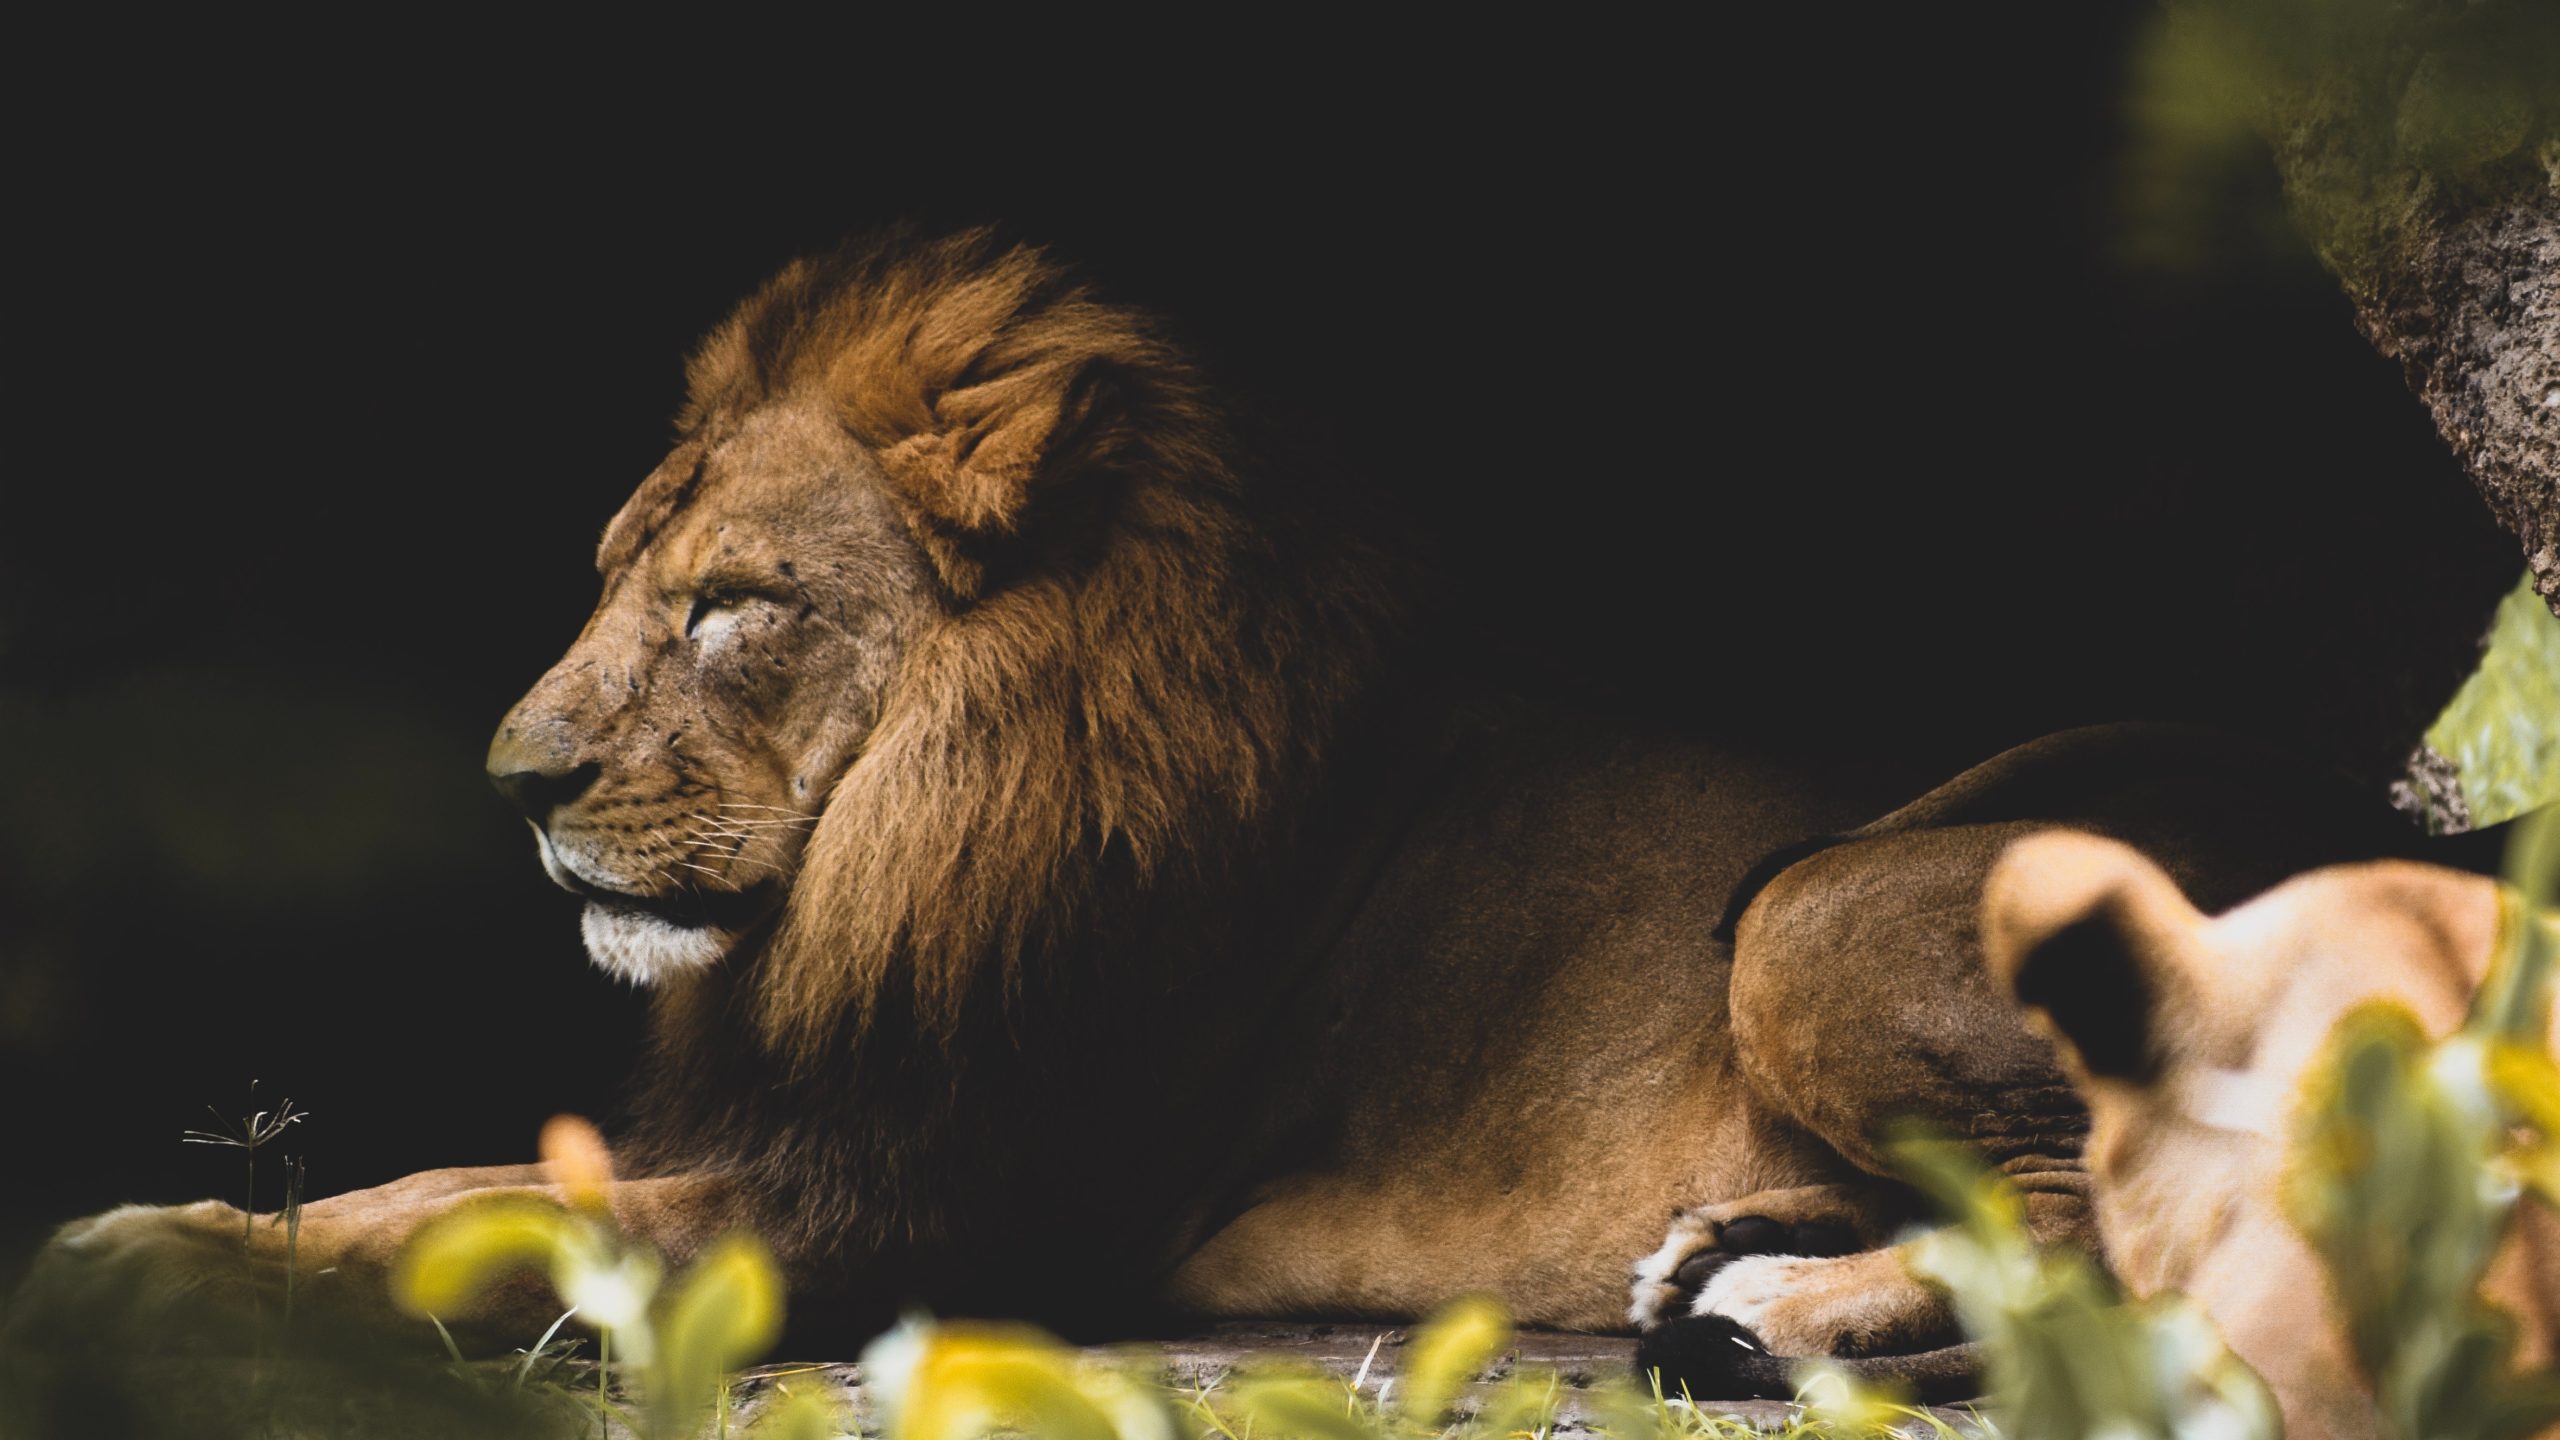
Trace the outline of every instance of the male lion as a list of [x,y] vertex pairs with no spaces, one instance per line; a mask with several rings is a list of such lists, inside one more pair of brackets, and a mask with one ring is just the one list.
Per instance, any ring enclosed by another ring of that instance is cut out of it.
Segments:
[[[2039,1229],[2084,1233],[2080,1103],[1982,973],[1972,917],[1990,856],[2020,826],[2067,820],[2141,844],[2202,893],[2234,899],[2307,865],[2373,848],[2366,815],[2261,759],[2182,731],[2076,732],[2014,753],[1829,848],[1789,851],[1728,940],[1718,917],[1761,858],[1884,808],[1853,767],[1815,767],[1492,701],[1454,699],[1412,653],[1399,555],[1348,520],[1350,487],[1257,441],[1185,356],[1143,317],[1102,302],[1043,254],[972,235],[883,238],[784,269],[700,347],[675,448],[610,522],[597,555],[603,598],[570,651],[507,716],[489,753],[492,777],[531,819],[550,876],[583,899],[592,959],[654,994],[653,1050],[613,1202],[624,1224],[678,1255],[733,1226],[763,1233],[789,1270],[797,1315],[876,1325],[901,1302],[1028,1315],[1091,1333],[1170,1314],[1412,1316],[1461,1291],[1491,1291],[1536,1325],[1623,1328],[1626,1268],[1688,1206],[1636,1316],[1722,1313],[1781,1354],[1927,1352],[1955,1338],[1945,1305],[1878,1250],[1908,1209],[1869,1136],[1878,1117],[1911,1110],[1969,1134],[2033,1191]],[[116,1212],[68,1229],[39,1267],[21,1318],[112,1292],[103,1275],[199,1285],[238,1248],[237,1212],[210,1205]],[[301,1264],[361,1311],[406,1235],[468,1197],[544,1185],[518,1167],[435,1172],[307,1207]],[[539,1330],[553,1302],[528,1286],[451,1320],[511,1343]],[[1754,1249],[1820,1257],[1708,1271]]]

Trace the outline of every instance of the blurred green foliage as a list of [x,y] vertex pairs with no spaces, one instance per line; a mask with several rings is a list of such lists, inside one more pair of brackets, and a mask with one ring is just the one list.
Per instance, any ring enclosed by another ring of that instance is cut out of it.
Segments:
[[2223,42],[2215,27],[2163,9],[2149,16],[2129,60],[2124,107],[2125,135],[2116,159],[2111,250],[2117,261],[2139,271],[2190,273],[2239,272],[2261,280],[2283,277],[2325,287],[2330,280],[2302,250],[2246,105],[2259,80],[2248,54]]
[[2560,801],[2560,622],[2533,591],[2528,576],[2499,604],[2482,662],[2426,734],[2428,746],[2454,763],[2474,825],[2491,825]]
[[2211,1322],[2179,1296],[2131,1302],[2093,1258],[2079,1251],[2038,1249],[2023,1225],[2018,1199],[2006,1184],[1982,1169],[1972,1150],[1953,1142],[1912,1138],[1896,1146],[1902,1169],[1954,1222],[1922,1239],[1914,1257],[1915,1270],[1949,1287],[1968,1335],[1985,1344],[1987,1384],[2002,1425],[2022,1437],[2069,1436],[2156,1440],[2196,1435],[2262,1440],[2281,1431],[2272,1398],[2252,1371],[2227,1352]]
[[2525,1193],[2538,1190],[2542,1204],[2560,1202],[2553,1178],[2554,1118],[2560,1118],[2560,1073],[2547,1042],[2555,950],[2560,952],[2560,923],[2550,908],[2560,876],[2560,808],[2528,819],[2511,845],[2511,887],[2503,896],[2500,952],[2464,1026],[2442,1042],[2430,1042],[2414,1016],[2394,1004],[2364,1006],[2340,1022],[2304,1105],[2285,1196],[2291,1215],[2328,1267],[2332,1293],[2347,1315],[2350,1339],[2391,1433],[2413,1439],[2496,1440],[2531,1435],[2560,1419],[2560,1377],[2512,1374],[2514,1322],[2479,1299],[2478,1284]]
[[1004,1324],[940,1324],[912,1318],[873,1342],[862,1355],[865,1388],[884,1434],[895,1440],[963,1440],[992,1433],[1025,1433],[1071,1440],[1173,1440],[1172,1398],[1108,1361],[1091,1359],[1030,1327]]
[[2509,1375],[2514,1323],[2478,1298],[2477,1287],[2517,1199],[2516,1177],[2497,1161],[2512,1108],[2498,1101],[2479,1039],[2469,1034],[2432,1047],[2412,1017],[2392,1006],[2360,1011],[2341,1025],[2286,1188],[2291,1212],[2329,1268],[2332,1291],[2348,1318],[2352,1345],[2373,1384],[2391,1435],[2461,1440],[2527,1436],[2560,1416],[2560,1380]]
[[2191,269],[2265,260],[2293,247],[2289,228],[2267,185],[2263,134],[2290,155],[2289,212],[2327,262],[2355,289],[2387,267],[2407,215],[2451,196],[2538,183],[2535,151],[2554,134],[2560,101],[2560,9],[2542,0],[2179,0],[2162,8],[2136,49],[2128,78],[2127,138],[2120,163],[2120,255],[2138,265]]
[[[1566,1431],[1642,1440],[1840,1440],[1889,1434],[1952,1437],[1960,1433],[1933,1413],[1897,1404],[1829,1372],[1811,1379],[1804,1401],[1776,1422],[1717,1413],[1714,1407],[1617,1378],[1573,1391],[1572,1414],[1566,1415],[1567,1383],[1553,1372],[1506,1363],[1514,1332],[1502,1307],[1481,1297],[1456,1301],[1422,1324],[1405,1346],[1399,1374],[1373,1369],[1378,1349],[1349,1377],[1290,1367],[1261,1367],[1189,1392],[1163,1389],[1146,1378],[1147,1357],[1086,1356],[1028,1328],[909,1320],[865,1351],[864,1380],[884,1440],[974,1440],[995,1434],[1071,1440],[1420,1440],[1540,1440]],[[1987,1423],[1974,1421],[1974,1433],[1997,1434]]]
[[676,1440],[701,1433],[706,1415],[722,1413],[728,1373],[762,1355],[780,1335],[784,1290],[778,1269],[760,1240],[738,1233],[717,1240],[669,1285],[656,1252],[618,1233],[598,1182],[584,1204],[566,1208],[543,1199],[503,1195],[460,1207],[425,1226],[404,1251],[392,1278],[393,1297],[404,1309],[429,1318],[456,1312],[513,1271],[540,1268],[574,1315],[599,1332],[608,1357],[618,1351],[627,1370],[640,1378],[638,1409],[616,1408],[599,1377],[598,1412],[618,1414],[646,1440]]
[[2560,1071],[2547,1044],[2560,923],[2549,908],[2560,873],[2560,810],[2546,810],[2524,822],[2512,844],[2498,957],[2459,1033],[2431,1044],[2414,1016],[2392,1004],[2371,1004],[2340,1022],[2305,1104],[2286,1195],[2291,1215],[2330,1269],[2330,1284],[2388,1430],[2404,1437],[2505,1440],[2560,1422],[2560,1377],[2511,1374],[2515,1322],[2477,1297],[2482,1277],[2524,1196],[2560,1203],[2554,1143],[2560,1143]]

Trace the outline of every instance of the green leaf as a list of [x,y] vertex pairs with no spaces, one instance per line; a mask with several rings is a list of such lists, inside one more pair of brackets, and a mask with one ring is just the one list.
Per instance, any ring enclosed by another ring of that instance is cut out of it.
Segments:
[[663,1303],[656,1327],[659,1360],[650,1397],[653,1431],[680,1435],[716,1400],[723,1373],[760,1357],[779,1337],[783,1314],[783,1288],[779,1271],[765,1245],[743,1232],[722,1238],[703,1253]]
[[404,1248],[394,1265],[390,1287],[395,1302],[408,1312],[422,1316],[460,1311],[505,1275],[524,1268],[551,1270],[565,1248],[575,1243],[568,1215],[549,1203],[518,1196],[499,1196],[465,1203],[421,1227]]
[[2560,884],[2560,805],[2554,805],[2518,821],[2507,851],[2508,890],[2499,895],[2498,950],[2475,997],[2467,1027],[2477,1033],[2542,1048],[2548,1031],[2555,968],[2560,968],[2560,915],[2552,911]]
[[2511,1160],[2521,1180],[2540,1195],[2545,1203],[2560,1209],[2560,1065],[2549,1052],[2519,1044],[2504,1043],[2491,1046],[2488,1064],[2490,1080],[2503,1102],[2530,1128],[2531,1135],[2519,1145]]
[[[2253,1373],[2227,1352],[2206,1317],[2172,1296],[2129,1305],[2114,1280],[2078,1251],[2039,1251],[2024,1227],[2020,1202],[2009,1184],[1984,1169],[1976,1152],[1949,1141],[1905,1138],[1892,1149],[1901,1173],[1934,1199],[1954,1224],[1925,1236],[1914,1248],[1913,1271],[1950,1288],[1967,1333],[1983,1342],[2005,1429],[2022,1436],[2107,1435],[2139,1440],[2196,1434],[2261,1437],[2276,1433],[2273,1401]],[[1861,1422],[1872,1399],[1851,1394],[1848,1420]]]
[[1415,1338],[1401,1372],[1399,1411],[1407,1418],[1422,1425],[1437,1421],[1464,1386],[1476,1378],[1512,1339],[1511,1321],[1503,1306],[1487,1297],[1468,1297],[1449,1304],[1427,1321]]
[[812,1391],[805,1391],[788,1397],[765,1412],[747,1433],[754,1440],[831,1440],[853,1428],[848,1418],[841,1415],[841,1407],[826,1395]]
[[[2473,824],[2483,827],[2560,802],[2560,621],[2536,593],[2528,573],[2500,604],[2481,664],[2426,733],[2427,745],[2454,763]],[[2560,850],[2545,848],[2539,888],[2517,875],[2518,886],[2547,906],[2557,899],[2550,886],[2560,874]]]
[[1380,1430],[1357,1417],[1351,1410],[1348,1393],[1339,1381],[1313,1376],[1261,1377],[1236,1386],[1231,1404],[1249,1422],[1245,1433],[1257,1440],[1379,1440]]
[[990,1432],[1009,1429],[1056,1440],[1119,1440],[1110,1417],[1076,1388],[1064,1358],[1038,1353],[964,1344],[932,1358],[892,1432],[897,1440],[977,1440]]

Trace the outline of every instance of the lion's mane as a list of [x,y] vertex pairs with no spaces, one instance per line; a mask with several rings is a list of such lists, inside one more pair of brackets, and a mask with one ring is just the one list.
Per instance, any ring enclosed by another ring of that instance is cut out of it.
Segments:
[[892,234],[786,268],[706,339],[692,363],[677,452],[645,486],[606,549],[635,545],[685,498],[697,457],[743,416],[768,403],[820,399],[874,456],[946,592],[951,617],[902,659],[868,744],[828,796],[779,924],[742,973],[674,986],[659,1002],[661,1072],[651,1083],[661,1150],[714,1144],[703,1132],[733,1125],[741,1086],[838,1099],[856,1083],[909,1097],[870,1105],[871,1142],[847,1165],[897,1166],[935,1110],[916,1055],[974,1044],[973,1019],[996,1015],[1012,1037],[1065,1019],[1018,1013],[1026,986],[1051,1003],[1110,969],[1190,959],[1146,942],[1150,913],[1201,903],[1285,840],[1351,707],[1371,681],[1396,611],[1378,551],[1301,525],[1306,478],[1259,471],[1191,361],[1140,312],[1106,303],[1043,254],[974,232],[932,241]]

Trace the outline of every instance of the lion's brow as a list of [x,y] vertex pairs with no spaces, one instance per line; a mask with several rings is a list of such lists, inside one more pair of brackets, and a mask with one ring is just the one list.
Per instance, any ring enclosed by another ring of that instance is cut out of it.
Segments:
[[704,474],[707,448],[699,439],[682,442],[645,478],[634,494],[609,523],[598,546],[596,565],[600,574],[609,574],[613,569],[629,562],[692,497]]

